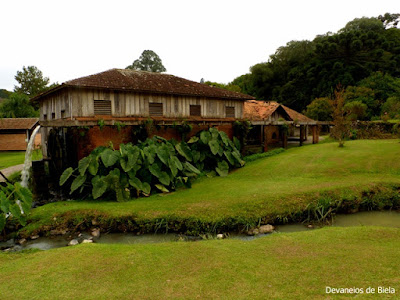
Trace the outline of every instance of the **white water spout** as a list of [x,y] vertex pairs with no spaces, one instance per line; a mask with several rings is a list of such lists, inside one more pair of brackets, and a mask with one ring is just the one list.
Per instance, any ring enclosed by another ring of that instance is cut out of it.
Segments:
[[32,163],[31,156],[34,145],[35,137],[38,132],[40,128],[39,124],[34,130],[29,140],[27,148],[25,155],[24,167],[21,173],[21,186],[28,188],[29,173],[29,169],[31,168]]

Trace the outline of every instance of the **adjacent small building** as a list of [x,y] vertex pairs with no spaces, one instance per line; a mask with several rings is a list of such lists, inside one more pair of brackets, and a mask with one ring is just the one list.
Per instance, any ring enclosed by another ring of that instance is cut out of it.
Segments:
[[[38,126],[39,120],[38,118],[0,118],[0,151],[25,151],[27,147],[28,142],[34,129]],[[36,148],[40,147],[41,142],[41,138],[40,134],[36,135],[34,144]]]
[[267,151],[270,146],[275,145],[279,145],[286,148],[288,140],[294,141],[298,141],[300,146],[307,140],[310,133],[312,134],[312,143],[318,143],[319,139],[319,134],[317,121],[313,120],[298,112],[274,101],[261,101],[252,100],[244,102],[244,111],[243,118],[250,121],[253,127],[248,137],[248,143],[254,145],[260,145],[264,147],[264,151]]

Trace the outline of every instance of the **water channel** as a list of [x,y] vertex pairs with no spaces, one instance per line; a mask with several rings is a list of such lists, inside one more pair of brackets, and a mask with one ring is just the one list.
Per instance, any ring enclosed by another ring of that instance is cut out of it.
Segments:
[[[334,217],[330,226],[335,227],[368,226],[380,226],[385,227],[400,228],[400,212],[390,211],[374,211],[370,212],[361,212],[353,214],[342,215],[338,215]],[[140,235],[124,233],[104,233],[93,242],[104,244],[142,244],[185,241],[192,241],[201,240],[201,237],[193,237],[180,235],[171,233],[167,234],[146,234]],[[13,247],[13,251],[28,249],[36,249],[45,250],[67,246],[71,239],[66,236],[58,236],[54,237],[41,237],[37,239],[28,241],[21,246],[19,245]],[[274,232],[281,233],[286,233],[302,231],[317,230],[321,227],[308,226],[301,224],[289,224],[285,225],[277,225]],[[245,234],[229,234],[228,238],[233,239],[248,240],[248,241],[260,238],[266,238],[269,234],[262,234],[255,236],[249,236]],[[77,239],[81,242],[85,239],[89,239],[91,236],[83,232]]]

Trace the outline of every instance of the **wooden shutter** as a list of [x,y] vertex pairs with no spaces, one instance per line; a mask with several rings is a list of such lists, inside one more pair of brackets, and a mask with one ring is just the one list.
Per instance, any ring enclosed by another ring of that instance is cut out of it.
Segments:
[[94,100],[94,114],[97,115],[111,115],[111,101],[109,100]]
[[149,103],[149,115],[152,116],[163,116],[163,103]]
[[201,105],[190,105],[190,116],[201,116]]
[[226,106],[226,117],[229,118],[234,118],[235,116],[235,107]]

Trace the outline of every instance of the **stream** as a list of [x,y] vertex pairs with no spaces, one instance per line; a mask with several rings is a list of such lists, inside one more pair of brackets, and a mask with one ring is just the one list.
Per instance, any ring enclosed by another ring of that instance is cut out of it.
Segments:
[[[172,233],[164,234],[148,234],[138,235],[130,233],[106,233],[102,234],[97,238],[93,238],[89,233],[82,233],[76,238],[80,243],[84,240],[93,239],[93,242],[104,244],[142,244],[185,241],[192,241],[201,240],[201,237],[194,237],[181,235]],[[333,219],[332,224],[326,226],[339,227],[364,226],[376,226],[400,228],[400,212],[390,211],[373,211],[369,212],[359,212],[354,214],[340,215],[336,215]],[[22,245],[16,245],[13,240],[0,243],[0,249],[8,249],[8,251],[18,251],[26,249],[36,249],[45,250],[67,246],[71,239],[66,236],[57,236],[53,237],[40,237],[36,239],[28,241]],[[315,230],[321,227],[308,226],[301,224],[288,224],[284,225],[277,225],[274,232],[282,233],[286,233],[302,231]],[[254,236],[250,236],[244,234],[229,234],[227,238],[243,240],[252,240],[264,237],[270,234],[261,234]]]

